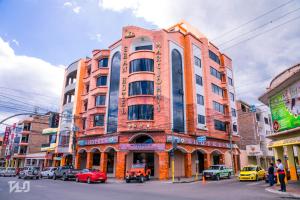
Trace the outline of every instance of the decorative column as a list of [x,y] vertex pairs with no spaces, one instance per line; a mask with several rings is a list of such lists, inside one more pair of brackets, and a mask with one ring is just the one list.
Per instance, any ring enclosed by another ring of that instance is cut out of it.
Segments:
[[106,173],[107,171],[107,153],[105,152],[101,152],[100,163],[100,169],[98,169],[102,172]]
[[93,153],[91,152],[87,152],[87,153],[86,168],[89,169],[91,169],[93,164]]
[[208,153],[204,155],[204,169],[208,169],[208,168],[211,164],[211,154]]
[[61,160],[60,166],[61,164],[61,166],[65,166],[66,164],[66,157],[62,157]]
[[80,153],[77,153],[75,159],[75,169],[80,169],[81,156]]
[[284,150],[282,146],[281,147],[277,147],[273,148],[274,151],[275,163],[277,159],[281,159],[283,165],[285,165],[284,154]]
[[118,151],[117,154],[117,163],[115,163],[116,165],[116,171],[115,175],[117,179],[124,179],[125,175],[125,166],[126,162],[125,158],[126,152],[124,152]]
[[169,175],[169,156],[168,152],[157,152],[158,157],[159,175],[159,180],[164,180],[168,179]]
[[288,167],[290,171],[290,180],[292,180],[296,181],[297,179],[297,172],[295,163],[294,152],[293,145],[290,145],[288,146],[287,147],[288,164]]
[[187,153],[183,156],[186,156],[184,157],[185,167],[185,177],[186,177],[188,178],[192,176],[192,155],[191,153]]

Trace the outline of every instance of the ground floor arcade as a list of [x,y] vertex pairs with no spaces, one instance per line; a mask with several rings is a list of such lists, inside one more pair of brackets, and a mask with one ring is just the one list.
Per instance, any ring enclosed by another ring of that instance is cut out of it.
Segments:
[[[188,144],[192,142],[185,142],[183,137],[172,154],[172,144],[167,142],[166,138],[159,138],[154,135],[146,134],[137,134],[130,137],[128,136],[126,140],[122,138],[114,138],[114,142],[109,144],[95,144],[97,140],[93,139],[93,142],[86,141],[83,145],[79,145],[77,151],[75,161],[75,168],[79,169],[88,168],[98,169],[107,173],[108,176],[123,179],[127,170],[131,168],[132,164],[139,163],[146,163],[151,170],[152,177],[158,179],[167,179],[171,177],[171,160],[173,159],[172,155],[174,155],[175,173],[175,177],[190,177],[202,172],[205,169],[214,164],[224,164],[231,167],[233,162],[235,169],[239,169],[239,151],[234,148],[233,155],[234,162],[231,161],[231,155],[228,147],[217,142],[204,144]],[[109,142],[110,138],[103,140]],[[100,143],[101,139],[98,139],[98,143]],[[124,143],[120,143],[119,141],[124,141]]]

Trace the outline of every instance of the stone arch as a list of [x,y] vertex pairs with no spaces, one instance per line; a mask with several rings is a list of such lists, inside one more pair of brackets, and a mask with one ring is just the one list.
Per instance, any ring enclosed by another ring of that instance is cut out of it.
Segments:
[[203,154],[208,154],[208,152],[202,148],[195,148],[191,153],[197,152],[198,151],[202,153]]
[[212,150],[210,154],[211,160],[211,164],[216,165],[221,164],[225,164],[225,161],[224,154],[221,150],[215,149],[213,150]]
[[85,148],[80,148],[78,151],[78,153],[82,153],[86,152],[87,153],[89,151]]
[[94,147],[88,152],[94,153],[98,151],[101,153],[101,151],[99,147]]
[[[190,153],[188,150],[183,147],[179,146],[177,146],[176,149],[177,150],[181,151],[183,153]],[[171,148],[166,151],[170,152],[173,148]]]
[[119,151],[114,147],[112,146],[108,146],[103,150],[105,151],[102,151],[107,153],[111,151],[112,150],[116,151],[115,152]]

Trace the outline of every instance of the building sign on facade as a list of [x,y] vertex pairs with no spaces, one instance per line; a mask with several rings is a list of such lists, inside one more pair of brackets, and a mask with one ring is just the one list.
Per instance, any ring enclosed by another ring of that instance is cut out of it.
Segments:
[[11,128],[10,127],[6,127],[4,135],[3,142],[4,145],[8,145],[9,141],[9,136],[11,132]]
[[260,145],[246,145],[246,152],[248,156],[262,156],[263,154],[263,153],[260,148]]
[[[179,137],[177,136],[168,135],[167,138],[167,142],[172,143],[173,140],[172,140],[174,136],[174,140],[179,144],[188,144],[193,145],[206,146],[215,147],[226,148],[230,148],[230,144],[228,143],[214,141],[208,140],[206,140],[202,142],[192,138]],[[237,148],[237,145],[235,144],[233,144],[233,148]]]
[[152,143],[146,144],[148,143],[143,143],[141,144],[120,144],[119,147],[120,150],[143,150],[148,151],[146,150],[151,151],[149,150],[154,151],[161,151],[165,150],[165,144],[158,144]]
[[112,136],[110,137],[103,137],[91,138],[87,138],[81,139],[78,141],[78,145],[81,146],[93,145],[104,144],[113,144],[118,143],[118,136]]
[[300,136],[296,137],[290,138],[274,141],[270,142],[268,146],[269,147],[276,147],[281,146],[292,145],[296,145],[298,144],[299,146],[300,142]]
[[281,131],[291,129],[298,127],[300,127],[300,80],[289,87],[277,94],[270,98],[270,106],[272,117],[273,123],[273,127],[275,131]]

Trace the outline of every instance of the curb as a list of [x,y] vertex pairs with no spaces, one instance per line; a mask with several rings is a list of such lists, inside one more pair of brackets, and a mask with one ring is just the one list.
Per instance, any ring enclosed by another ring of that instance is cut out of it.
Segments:
[[300,194],[297,194],[289,192],[281,192],[270,188],[266,188],[265,190],[272,193],[277,194],[284,196],[291,197],[295,198],[300,199]]

